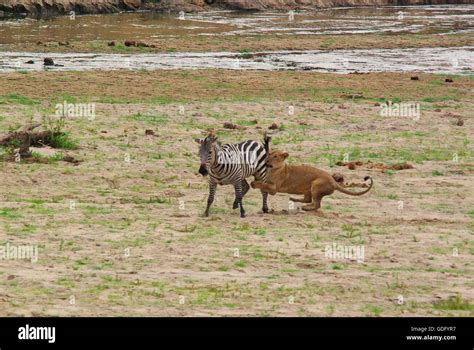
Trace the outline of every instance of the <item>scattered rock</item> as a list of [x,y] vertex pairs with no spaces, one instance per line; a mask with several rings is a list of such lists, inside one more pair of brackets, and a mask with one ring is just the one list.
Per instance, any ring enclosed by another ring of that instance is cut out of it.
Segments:
[[229,122],[224,122],[223,127],[226,129],[236,129],[237,127],[238,126],[234,124]]
[[388,169],[393,170],[401,170],[412,169],[414,168],[413,165],[410,164],[405,162],[406,163],[401,163],[392,165],[388,167]]
[[150,129],[146,129],[145,131],[145,135],[150,136],[155,136],[155,132],[154,131]]
[[136,42],[134,41],[132,41],[126,40],[124,43],[125,46],[128,47],[133,47],[131,46],[135,47],[136,46]]
[[441,109],[437,108],[439,109],[435,109],[434,112],[439,112],[437,113],[441,112]]
[[52,58],[46,57],[48,58],[44,58],[44,66],[54,66],[54,60]]
[[80,163],[80,161],[76,159],[72,156],[68,155],[66,155],[63,157],[63,161],[68,162],[74,164],[75,164],[75,165]]
[[137,47],[149,47],[149,45],[143,42],[139,42],[137,45]]
[[458,126],[463,126],[464,125],[464,121],[462,119],[458,119],[457,123],[455,124]]
[[112,47],[116,46],[115,41],[111,41],[110,43],[109,41],[107,45],[110,47]]
[[418,81],[419,79],[419,77],[417,76],[412,76],[411,79],[413,81]]
[[32,60],[28,60],[28,61],[24,63],[28,64],[32,64],[36,63]]
[[60,46],[69,46],[69,42],[68,41],[64,42],[59,41],[58,44]]
[[348,169],[351,170],[355,170],[356,168],[355,164],[354,162],[350,162],[348,165]]
[[278,124],[276,123],[272,123],[272,125],[268,128],[272,130],[278,129]]
[[446,78],[445,81],[447,83],[453,83],[453,79],[451,78]]

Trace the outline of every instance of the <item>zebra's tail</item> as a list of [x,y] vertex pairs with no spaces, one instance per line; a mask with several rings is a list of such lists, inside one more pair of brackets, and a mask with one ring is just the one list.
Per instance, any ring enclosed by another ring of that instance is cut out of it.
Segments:
[[269,148],[271,140],[271,138],[272,137],[268,136],[267,132],[265,132],[264,137],[264,146],[266,153],[266,157],[268,160],[269,152]]

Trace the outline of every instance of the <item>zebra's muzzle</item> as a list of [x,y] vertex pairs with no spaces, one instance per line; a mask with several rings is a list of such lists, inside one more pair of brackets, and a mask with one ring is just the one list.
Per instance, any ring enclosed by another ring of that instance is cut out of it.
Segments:
[[209,175],[208,174],[208,170],[207,170],[205,165],[202,164],[199,169],[199,173],[203,176]]

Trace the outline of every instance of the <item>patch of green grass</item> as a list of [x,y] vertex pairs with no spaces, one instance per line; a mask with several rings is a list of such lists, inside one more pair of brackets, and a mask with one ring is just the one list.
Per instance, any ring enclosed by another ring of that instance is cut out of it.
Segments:
[[433,304],[433,308],[440,310],[467,310],[471,311],[474,310],[474,304],[472,304],[467,301],[462,299],[459,293],[454,297],[450,297],[449,299],[441,301],[438,302]]
[[237,121],[238,126],[239,125],[246,126],[252,126],[257,124],[258,123],[257,120],[241,120]]
[[381,315],[380,314],[384,311],[383,310],[381,307],[375,306],[369,306],[368,308],[369,312],[372,312],[370,313],[377,317]]
[[247,266],[247,262],[244,260],[240,260],[236,262],[235,265],[236,267],[240,267],[243,268]]
[[22,216],[18,213],[18,209],[15,209],[5,208],[0,210],[0,217],[11,219],[16,219],[21,217]]
[[116,45],[111,47],[112,49],[112,50],[124,52],[125,51],[131,51],[131,48],[126,46],[122,43],[116,43]]
[[54,213],[54,209],[50,208],[45,208],[43,203],[32,203],[29,207],[29,209],[31,209],[35,211],[37,213],[41,215],[53,215]]
[[437,170],[433,170],[435,171],[432,171],[432,176],[442,176],[445,175],[441,172]]
[[431,103],[437,102],[454,101],[460,101],[460,97],[458,96],[446,95],[448,96],[430,97],[424,98],[421,100],[422,102]]
[[36,152],[32,152],[32,157],[37,160],[49,163],[51,163],[63,160],[64,156],[62,153],[57,153],[53,155],[49,156],[44,156]]
[[0,95],[0,104],[17,104],[26,105],[30,106],[39,104],[40,102],[37,100],[32,99],[28,97],[15,94],[8,94],[4,95]]
[[92,215],[105,214],[109,214],[113,211],[111,209],[99,207],[90,206],[86,206],[86,207],[81,208],[82,212],[87,215],[87,214]]
[[343,237],[344,236],[346,238],[353,238],[359,236],[361,236],[361,233],[357,231],[356,230],[352,224],[343,224],[342,226],[342,230],[344,233]]
[[324,41],[320,44],[320,48],[323,49],[329,49],[334,43],[335,45],[336,39],[332,38],[330,38],[323,40]]

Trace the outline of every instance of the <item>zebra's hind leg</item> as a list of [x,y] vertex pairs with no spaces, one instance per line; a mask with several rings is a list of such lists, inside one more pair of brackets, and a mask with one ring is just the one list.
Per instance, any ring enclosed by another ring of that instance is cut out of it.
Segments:
[[206,210],[205,211],[203,215],[204,217],[208,217],[209,215],[209,211],[212,204],[213,203],[216,191],[217,185],[215,182],[211,181],[209,183],[209,193]]
[[237,202],[240,206],[240,217],[243,218],[245,217],[245,211],[243,207],[242,200],[242,182],[239,182],[234,185],[235,191],[236,200]]
[[[244,196],[245,196],[248,191],[250,187],[247,181],[245,179],[241,181],[242,187],[242,200]],[[239,205],[239,203],[236,197],[233,204],[233,209],[237,209]]]
[[[263,213],[267,213],[269,212],[268,203],[268,192],[263,192],[265,191],[261,190],[262,198],[262,211]],[[255,181],[266,183],[267,183],[266,178],[266,171],[262,174],[257,174],[253,177],[255,177]]]
[[262,195],[262,200],[263,202],[262,207],[262,211],[263,213],[267,213],[269,212],[268,203],[268,193],[266,192],[261,191]]

